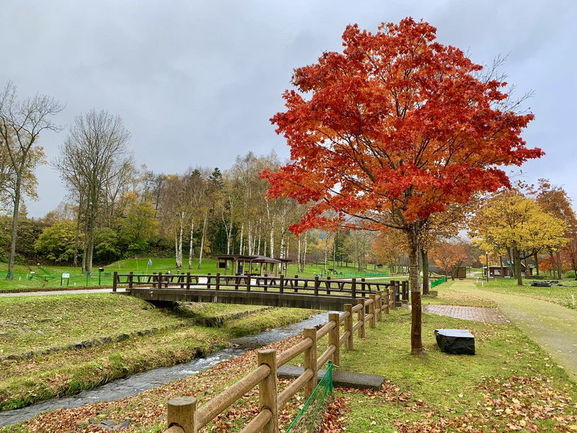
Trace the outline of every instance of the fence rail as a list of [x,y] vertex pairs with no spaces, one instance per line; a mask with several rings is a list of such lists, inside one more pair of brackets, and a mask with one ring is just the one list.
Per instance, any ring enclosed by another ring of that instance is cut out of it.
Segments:
[[[168,403],[168,427],[163,433],[196,433],[235,403],[246,393],[257,386],[259,390],[259,410],[257,415],[244,426],[241,433],[252,433],[261,432],[274,433],[278,432],[278,413],[298,392],[304,389],[305,397],[309,398],[317,384],[317,373],[330,360],[335,365],[339,365],[341,348],[353,349],[355,333],[360,339],[365,337],[367,324],[371,329],[377,326],[377,322],[383,320],[383,314],[389,313],[390,309],[396,307],[392,289],[387,287],[382,292],[370,294],[368,299],[358,299],[356,304],[346,304],[344,313],[328,313],[328,322],[319,329],[308,328],[303,331],[301,341],[285,351],[279,353],[275,350],[270,349],[258,351],[257,366],[253,371],[198,408],[195,397],[179,397],[171,399]],[[277,369],[302,354],[304,356],[303,373],[289,384],[282,392],[278,392]],[[327,348],[319,355],[319,343],[326,336],[328,340]]]
[[329,295],[349,296],[353,298],[367,297],[371,294],[382,292],[389,288],[397,288],[394,293],[401,293],[401,286],[405,288],[405,282],[392,281],[386,282],[375,282],[364,278],[358,279],[334,279],[330,277],[324,278],[302,278],[297,275],[293,277],[279,276],[233,275],[210,274],[204,275],[194,275],[189,273],[173,274],[166,273],[136,274],[131,272],[127,274],[113,273],[113,292],[122,287],[129,289],[141,287],[149,287],[153,289],[180,289],[187,290],[201,288],[216,290],[240,290],[249,292],[254,290],[271,291],[282,293],[293,293],[315,295]]

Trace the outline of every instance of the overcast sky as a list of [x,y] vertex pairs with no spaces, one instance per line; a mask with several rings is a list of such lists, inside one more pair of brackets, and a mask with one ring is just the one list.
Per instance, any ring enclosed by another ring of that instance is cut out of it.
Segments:
[[[577,81],[577,25],[577,0],[520,1],[488,0],[365,1],[337,0],[188,1],[180,0],[0,0],[2,59],[0,66],[0,86],[12,79],[22,96],[40,92],[54,97],[67,106],[56,120],[63,129],[60,133],[46,133],[40,140],[52,162],[75,116],[96,107],[121,116],[131,133],[130,145],[138,162],[157,172],[176,173],[195,166],[229,168],[237,156],[249,151],[266,155],[273,150],[282,157],[288,156],[287,148],[275,133],[268,119],[282,108],[281,92],[288,87],[293,68],[313,63],[323,51],[340,49],[340,37],[346,25],[353,23],[374,31],[380,22],[396,22],[407,16],[426,20],[438,28],[439,41],[464,49],[474,61],[485,65],[498,55],[509,55],[503,69],[519,94],[535,91],[528,104],[536,118],[524,135],[530,145],[542,147],[548,155],[523,167],[524,177],[531,182],[543,176],[566,188],[577,201],[577,150],[575,144]],[[38,170],[40,200],[27,203],[30,216],[38,217],[57,206],[67,194],[55,170],[46,165]]]

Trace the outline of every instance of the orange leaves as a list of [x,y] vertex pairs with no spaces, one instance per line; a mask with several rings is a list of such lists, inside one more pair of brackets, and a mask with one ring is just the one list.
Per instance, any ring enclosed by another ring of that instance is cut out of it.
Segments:
[[[542,155],[541,149],[527,149],[520,132],[533,118],[533,114],[521,115],[498,108],[507,96],[501,89],[506,84],[497,80],[481,81],[475,75],[482,67],[470,61],[461,50],[435,42],[435,28],[427,23],[407,18],[396,24],[384,24],[374,33],[349,25],[343,33],[343,51],[324,53],[315,64],[295,69],[293,80],[295,90],[285,92],[286,111],[276,114],[271,120],[290,146],[292,162],[275,173],[267,172],[262,175],[270,181],[270,197],[289,196],[301,202],[323,202],[323,210],[331,209],[339,215],[371,216],[372,222],[385,220],[388,212],[393,211],[403,226],[445,210],[451,203],[466,203],[475,192],[486,192],[509,186],[507,175],[498,166],[518,165]],[[316,207],[303,221],[303,227],[322,226],[330,221],[320,217],[320,207]]]

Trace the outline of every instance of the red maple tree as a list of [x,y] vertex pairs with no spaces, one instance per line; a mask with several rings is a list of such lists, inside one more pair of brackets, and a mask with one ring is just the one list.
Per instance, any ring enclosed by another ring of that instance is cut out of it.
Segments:
[[382,24],[374,34],[351,24],[343,31],[343,52],[325,52],[316,63],[295,70],[292,82],[296,89],[285,91],[286,111],[276,114],[271,120],[290,147],[291,162],[276,171],[266,171],[261,174],[270,182],[269,197],[287,196],[311,205],[300,223],[290,228],[297,233],[316,226],[332,231],[340,226],[376,230],[399,229],[406,233],[409,248],[412,309],[411,353],[421,353],[421,304],[418,282],[417,255],[419,238],[431,214],[444,211],[451,203],[466,203],[476,191],[493,191],[509,184],[508,176],[498,166],[519,165],[528,159],[541,157],[541,149],[527,149],[520,132],[533,118],[532,114],[519,115],[507,107],[503,81],[478,78],[481,66],[473,63],[457,48],[436,42],[436,29],[428,23],[406,18],[398,24]]

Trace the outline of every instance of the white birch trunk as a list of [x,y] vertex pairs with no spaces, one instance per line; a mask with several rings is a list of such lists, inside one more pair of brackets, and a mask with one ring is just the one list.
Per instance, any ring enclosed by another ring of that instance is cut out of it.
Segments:
[[242,255],[243,253],[243,246],[244,228],[244,224],[241,224],[240,236],[239,243],[239,254]]
[[274,257],[274,226],[275,225],[271,224],[270,235],[270,257]]
[[198,269],[200,269],[202,265],[203,256],[205,240],[206,235],[206,231],[208,216],[208,212],[207,212],[204,217],[202,232],[201,239],[201,243],[200,247]]
[[194,219],[191,219],[191,225],[189,241],[189,251],[188,268],[191,269],[192,267],[193,258],[194,250],[193,244],[194,224]]

